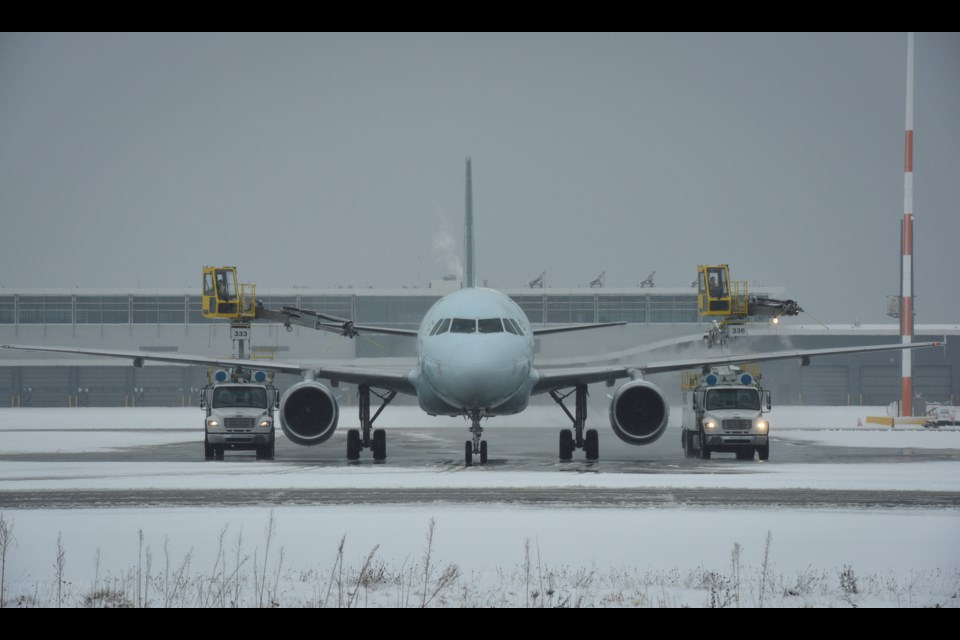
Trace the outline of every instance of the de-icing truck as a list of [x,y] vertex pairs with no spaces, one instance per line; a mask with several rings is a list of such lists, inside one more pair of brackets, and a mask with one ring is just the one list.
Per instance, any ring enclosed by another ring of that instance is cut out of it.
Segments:
[[769,456],[769,422],[764,412],[771,409],[770,393],[761,387],[759,377],[733,366],[712,368],[698,375],[695,386],[685,402],[682,415],[682,446],[686,458],[710,459],[712,452],[734,452],[738,460],[751,460],[756,452],[760,460],[767,460]]

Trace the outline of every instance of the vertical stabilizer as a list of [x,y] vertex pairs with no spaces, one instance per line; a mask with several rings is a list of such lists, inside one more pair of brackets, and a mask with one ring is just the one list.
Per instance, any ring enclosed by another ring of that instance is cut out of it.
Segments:
[[464,286],[468,288],[476,287],[475,272],[474,231],[472,193],[471,159],[468,155],[466,162],[465,229],[465,269]]

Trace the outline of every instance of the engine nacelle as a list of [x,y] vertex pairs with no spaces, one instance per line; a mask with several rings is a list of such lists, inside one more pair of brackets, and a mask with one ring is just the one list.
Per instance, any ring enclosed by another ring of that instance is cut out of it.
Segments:
[[320,383],[308,380],[295,384],[284,395],[281,401],[279,413],[281,427],[287,438],[297,444],[310,446],[323,443],[332,436],[337,426],[339,414],[338,404],[330,389]]
[[658,387],[647,381],[637,380],[625,384],[616,391],[610,405],[610,420],[612,428],[618,437],[625,442],[636,445],[645,445],[653,443],[662,435],[667,426],[669,418],[669,405],[663,393]]

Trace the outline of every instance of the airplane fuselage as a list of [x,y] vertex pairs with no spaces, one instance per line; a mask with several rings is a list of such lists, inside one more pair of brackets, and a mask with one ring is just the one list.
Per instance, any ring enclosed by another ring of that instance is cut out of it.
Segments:
[[518,305],[502,292],[484,288],[466,288],[445,296],[435,303],[424,317],[419,330],[417,348],[417,367],[409,376],[416,389],[421,408],[431,415],[456,415],[476,413],[481,416],[513,414],[525,409],[538,376],[532,366],[534,339],[528,319]]

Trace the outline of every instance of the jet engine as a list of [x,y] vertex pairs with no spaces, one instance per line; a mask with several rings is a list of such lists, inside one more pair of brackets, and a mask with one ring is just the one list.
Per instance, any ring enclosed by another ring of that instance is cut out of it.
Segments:
[[339,413],[338,404],[330,389],[317,382],[308,380],[295,384],[284,395],[281,401],[279,413],[281,427],[287,438],[297,444],[310,446],[322,443],[331,437],[337,426]]
[[637,445],[645,445],[653,443],[662,435],[667,426],[669,418],[669,406],[663,393],[658,387],[647,381],[635,380],[620,387],[614,395],[610,407],[610,421],[615,434],[626,443]]

